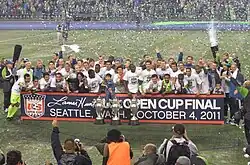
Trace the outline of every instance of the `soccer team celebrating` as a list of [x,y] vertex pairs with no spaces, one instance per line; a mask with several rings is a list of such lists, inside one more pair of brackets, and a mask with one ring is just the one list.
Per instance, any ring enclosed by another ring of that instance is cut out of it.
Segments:
[[128,93],[130,97],[134,94],[141,95],[149,94],[156,95],[181,94],[194,94],[198,96],[201,94],[211,95],[210,94],[225,94],[225,115],[230,108],[231,116],[239,110],[238,98],[235,86],[231,87],[236,83],[242,86],[245,80],[243,75],[240,70],[240,64],[238,59],[231,57],[229,53],[217,54],[217,58],[210,60],[200,58],[196,62],[192,56],[185,57],[181,47],[177,59],[161,55],[159,50],[156,48],[156,57],[153,58],[149,55],[144,55],[142,60],[139,65],[135,65],[135,61],[128,59],[109,57],[100,55],[97,59],[88,58],[84,59],[77,58],[73,55],[69,55],[67,58],[63,58],[62,52],[53,54],[53,58],[46,64],[40,59],[33,63],[28,59],[24,58],[19,61],[13,67],[13,62],[9,60],[3,61],[1,69],[1,76],[4,95],[4,109],[8,114],[6,119],[12,120],[18,110],[20,103],[20,91],[47,92],[84,93],[106,93],[106,101],[115,97],[115,94],[122,93]]

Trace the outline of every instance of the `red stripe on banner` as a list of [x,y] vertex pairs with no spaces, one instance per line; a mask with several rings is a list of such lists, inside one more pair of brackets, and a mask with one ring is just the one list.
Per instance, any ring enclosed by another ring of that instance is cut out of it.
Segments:
[[[205,94],[197,96],[198,95],[192,94],[182,94],[174,95],[176,94],[162,95],[152,95],[148,94],[144,96],[138,95],[134,95],[132,96],[137,96],[137,98],[170,98],[224,98],[224,95],[214,95],[216,94],[210,95],[205,95]],[[55,92],[38,92],[38,94],[47,95],[53,95],[70,96],[97,96],[105,96],[105,94],[103,93],[99,94],[93,93],[77,93]],[[117,97],[128,97],[128,94],[116,94]],[[20,94],[32,94],[28,92],[27,92],[23,92]]]
[[[166,124],[174,124],[178,123],[187,124],[206,124],[219,125],[223,125],[224,123],[224,121],[211,121],[189,120],[139,120],[140,123],[149,123]],[[78,122],[76,121],[83,122],[94,122],[95,120],[95,119],[71,118],[55,118],[57,119],[55,120],[62,121],[73,121]],[[26,116],[22,116],[21,119],[22,120],[31,120],[46,121],[50,121],[55,119],[54,117],[41,117],[38,119],[34,119],[30,117]],[[105,119],[105,122],[110,122],[110,119]],[[121,120],[121,122],[128,122],[128,120]]]

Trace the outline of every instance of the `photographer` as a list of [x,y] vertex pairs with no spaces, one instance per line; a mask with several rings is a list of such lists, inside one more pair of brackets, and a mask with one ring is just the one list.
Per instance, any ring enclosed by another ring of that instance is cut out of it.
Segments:
[[58,163],[58,165],[92,165],[92,162],[86,151],[83,149],[83,145],[80,143],[79,139],[76,139],[75,141],[72,139],[66,139],[64,143],[64,149],[61,145],[59,137],[59,131],[57,119],[52,122],[53,130],[51,136],[51,143],[54,155]]
[[6,165],[25,165],[25,164],[22,159],[22,155],[20,151],[15,150],[11,150],[13,151],[9,151],[7,154],[6,163]]
[[133,153],[128,142],[126,142],[126,140],[119,130],[113,129],[107,133],[107,137],[100,142],[102,143],[96,146],[99,151],[103,156],[103,161],[102,165],[115,165],[120,164],[125,165],[129,165],[131,164],[131,160],[133,157]]
[[172,129],[173,134],[172,138],[168,140],[166,138],[163,142],[159,148],[158,151],[159,154],[164,154],[164,155],[166,159],[167,165],[173,165],[175,164],[177,159],[181,156],[185,156],[189,158],[190,158],[197,155],[198,151],[198,150],[195,144],[188,138],[185,126],[181,124],[176,124]]

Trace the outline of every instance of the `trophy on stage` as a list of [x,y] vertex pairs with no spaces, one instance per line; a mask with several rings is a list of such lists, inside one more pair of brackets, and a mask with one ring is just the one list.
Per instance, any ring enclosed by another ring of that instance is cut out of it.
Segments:
[[111,106],[113,115],[111,124],[114,125],[119,125],[121,124],[119,115],[119,111],[121,107],[120,102],[121,101],[116,98],[115,97],[112,101],[111,99]]
[[101,100],[100,95],[98,98],[93,100],[93,105],[96,111],[96,115],[97,115],[96,119],[95,124],[104,124],[103,109],[104,105],[103,104],[102,98]]
[[132,118],[130,119],[131,125],[139,125],[139,121],[137,117],[136,116],[136,115],[138,111],[138,107],[139,109],[137,100],[134,96],[131,100],[130,109],[132,114]]

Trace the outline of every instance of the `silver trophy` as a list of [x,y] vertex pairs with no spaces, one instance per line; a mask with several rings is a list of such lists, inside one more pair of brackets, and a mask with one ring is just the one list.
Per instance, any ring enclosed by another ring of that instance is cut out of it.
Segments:
[[93,100],[93,105],[96,111],[96,115],[97,115],[96,119],[95,124],[104,124],[103,109],[104,108],[103,101],[100,97],[100,95],[98,98]]
[[113,116],[112,119],[112,123],[110,124],[115,125],[119,125],[121,124],[119,115],[119,111],[121,107],[120,103],[121,101],[116,98],[112,99],[114,100],[110,100],[111,102],[111,107]]
[[131,125],[139,125],[139,121],[137,117],[136,116],[137,113],[139,108],[137,99],[134,97],[131,99],[130,109],[132,114],[132,118],[130,119]]

